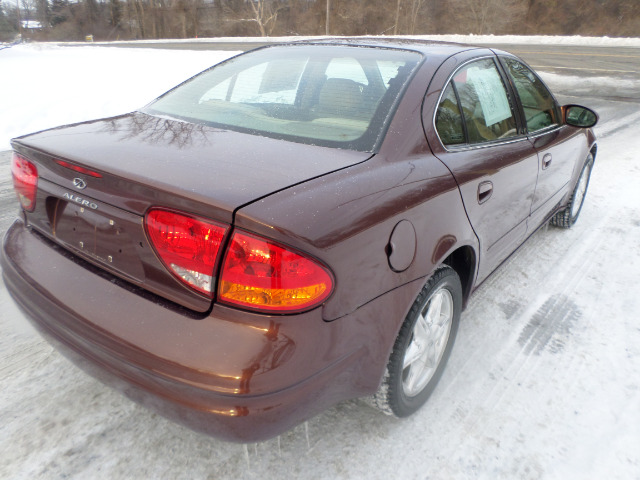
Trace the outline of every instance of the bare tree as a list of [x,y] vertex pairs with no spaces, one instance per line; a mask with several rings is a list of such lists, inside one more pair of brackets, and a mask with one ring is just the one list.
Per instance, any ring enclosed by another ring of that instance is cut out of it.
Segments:
[[412,35],[416,33],[416,27],[418,20],[420,11],[422,8],[425,0],[411,0],[411,8],[409,26],[408,33]]
[[22,26],[20,20],[40,20],[45,28],[23,30],[23,34],[43,40],[79,40],[92,33],[96,39],[127,38],[186,38],[198,36],[301,35],[340,34],[344,35],[444,33],[543,34],[568,34],[579,33],[593,35],[636,36],[640,28],[640,0],[511,0],[198,0],[0,0],[4,12],[3,31],[14,32]]
[[249,21],[255,21],[258,26],[261,36],[269,36],[273,31],[276,25],[278,14],[283,8],[279,3],[273,0],[248,0],[254,17]]
[[145,12],[143,2],[142,0],[129,0],[133,7],[133,12],[135,16],[136,24],[141,38],[146,38],[145,31]]
[[330,0],[326,0],[326,8],[325,29],[325,35],[329,36],[330,28],[330,4],[331,6]]
[[397,0],[396,11],[395,16],[395,20],[393,28],[393,35],[398,35],[401,4],[402,0]]
[[34,0],[21,0],[20,3],[22,11],[21,14],[22,18],[26,20],[30,20],[33,19],[33,13],[35,10],[35,4]]
[[457,33],[469,33],[480,34],[502,32],[509,25],[523,20],[525,14],[526,6],[522,0],[456,0],[449,3],[451,9],[459,14],[455,20],[460,22],[459,28],[462,30]]

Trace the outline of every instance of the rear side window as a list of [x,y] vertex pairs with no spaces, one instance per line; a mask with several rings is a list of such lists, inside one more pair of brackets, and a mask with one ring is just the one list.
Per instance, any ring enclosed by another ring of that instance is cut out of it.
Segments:
[[395,49],[335,46],[320,46],[303,45],[267,48],[236,57],[206,71],[161,97],[145,109],[146,113],[166,115],[197,123],[202,123],[221,128],[301,142],[364,151],[373,151],[383,135],[386,123],[392,114],[405,84],[423,57],[417,52]]
[[452,145],[465,143],[465,137],[463,127],[462,118],[459,107],[452,84],[449,84],[446,89],[438,108],[436,116],[436,128],[444,145]]
[[515,86],[523,108],[528,131],[533,132],[553,126],[558,125],[560,116],[558,107],[552,95],[536,75],[530,69],[520,62],[511,58],[503,58],[508,73]]
[[447,86],[440,102],[436,116],[436,129],[444,145],[469,144],[477,144],[506,139],[518,135],[513,105],[509,98],[504,84],[493,59],[482,59],[470,63],[457,71]]

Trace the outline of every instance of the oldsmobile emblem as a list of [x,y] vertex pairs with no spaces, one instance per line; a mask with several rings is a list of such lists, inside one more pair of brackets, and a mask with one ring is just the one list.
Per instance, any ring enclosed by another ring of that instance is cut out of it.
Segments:
[[86,181],[81,178],[77,177],[73,179],[73,184],[76,188],[81,190],[85,188],[86,188],[87,184]]

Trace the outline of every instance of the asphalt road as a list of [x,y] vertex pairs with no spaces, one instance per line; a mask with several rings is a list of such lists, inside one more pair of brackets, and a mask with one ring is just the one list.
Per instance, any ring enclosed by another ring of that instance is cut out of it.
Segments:
[[[577,225],[572,230],[545,229],[536,234],[478,290],[464,313],[452,359],[436,392],[424,409],[407,420],[387,418],[356,401],[342,403],[276,439],[253,445],[228,444],[200,435],[148,412],[93,380],[60,356],[30,328],[0,284],[0,478],[87,478],[122,479],[331,478],[523,478],[637,478],[640,465],[640,431],[638,425],[640,350],[639,298],[624,292],[636,284],[640,263],[640,194],[633,198],[640,176],[634,156],[622,148],[637,135],[640,124],[640,93],[638,85],[640,49],[503,45],[499,47],[520,54],[544,73],[579,76],[573,86],[556,81],[561,103],[585,103],[600,112],[600,148],[585,208]],[[0,235],[18,213],[9,173],[10,152],[0,152]],[[229,44],[231,50],[248,44]]]
[[640,74],[640,49],[632,47],[587,47],[544,45],[495,45],[496,48],[501,48],[520,56],[532,66],[539,70],[573,75],[604,76],[614,75],[619,78],[638,78]]

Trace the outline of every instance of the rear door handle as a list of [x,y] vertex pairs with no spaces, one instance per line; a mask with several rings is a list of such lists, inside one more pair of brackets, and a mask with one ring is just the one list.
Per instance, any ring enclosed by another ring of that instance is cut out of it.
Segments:
[[488,181],[484,181],[479,184],[478,189],[478,203],[480,204],[484,203],[489,200],[492,194],[493,190],[493,186],[492,182]]
[[552,161],[552,155],[549,153],[548,153],[544,155],[542,161],[542,168],[543,170],[548,168],[550,165]]

